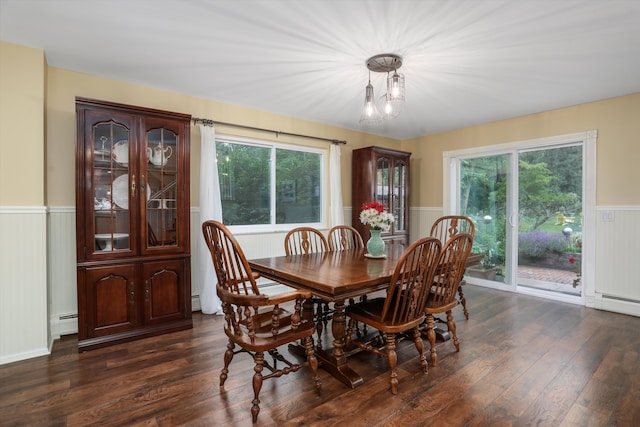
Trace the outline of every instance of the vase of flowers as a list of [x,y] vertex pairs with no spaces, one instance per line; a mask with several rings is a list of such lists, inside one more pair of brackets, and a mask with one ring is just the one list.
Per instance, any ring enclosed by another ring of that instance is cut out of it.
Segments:
[[367,250],[369,255],[373,257],[382,257],[384,253],[385,244],[381,237],[381,231],[389,231],[390,228],[395,219],[393,214],[387,212],[384,204],[375,201],[363,204],[360,216],[360,221],[364,224],[370,226],[371,237],[367,243]]

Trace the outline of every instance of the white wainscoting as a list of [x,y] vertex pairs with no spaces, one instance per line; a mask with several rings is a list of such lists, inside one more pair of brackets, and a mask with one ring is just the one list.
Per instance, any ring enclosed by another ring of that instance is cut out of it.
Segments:
[[49,354],[49,335],[47,313],[48,296],[47,285],[46,208],[42,206],[32,207],[0,206],[0,235],[3,239],[0,243],[0,270],[2,274],[0,281],[0,365],[29,358]]
[[443,216],[443,209],[434,207],[427,207],[423,208],[410,208],[410,241],[413,242],[420,238],[429,236],[432,224],[440,217]]
[[[628,314],[640,315],[640,263],[635,259],[640,252],[640,207],[598,207],[596,288],[595,307]],[[77,332],[77,317],[75,258],[75,209],[71,208],[51,208],[49,216],[49,277],[51,285],[50,300],[50,325],[53,337]],[[236,236],[248,259],[284,254],[283,238],[285,233],[268,233],[257,235],[240,234]],[[410,240],[414,241],[420,237],[428,235],[432,223],[443,214],[442,208],[433,207],[411,208],[410,223]],[[200,310],[199,291],[200,280],[196,262],[198,249],[197,240],[201,235],[201,226],[198,208],[191,208],[192,299],[192,306],[194,311]],[[614,221],[601,221],[602,214],[613,212]],[[351,207],[346,207],[345,219],[351,218]],[[25,225],[8,227],[12,230],[21,230]],[[13,251],[14,245],[10,245],[5,251]],[[31,269],[31,263],[23,269]]]
[[75,207],[51,207],[49,211],[48,221],[49,231],[48,247],[49,259],[49,278],[51,285],[51,291],[49,296],[50,312],[50,323],[51,333],[54,339],[58,339],[60,336],[77,333],[77,302],[76,249]]
[[640,254],[640,206],[599,206],[597,210],[596,257],[597,261],[595,275],[595,301],[594,306],[601,309],[640,316],[640,262],[638,258]]

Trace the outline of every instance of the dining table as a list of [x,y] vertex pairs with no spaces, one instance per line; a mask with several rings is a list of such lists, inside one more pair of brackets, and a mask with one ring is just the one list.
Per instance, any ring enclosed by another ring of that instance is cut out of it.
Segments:
[[[296,289],[311,291],[312,295],[334,305],[334,310],[331,323],[332,345],[330,349],[316,348],[316,354],[322,367],[348,386],[354,388],[363,383],[363,377],[348,366],[344,345],[344,340],[346,329],[345,302],[387,288],[397,262],[404,251],[404,245],[387,243],[383,257],[371,258],[366,255],[366,249],[356,249],[284,256],[278,256],[248,260],[252,271],[266,278],[289,286]],[[307,316],[312,316],[309,305],[305,308]]]
[[[310,290],[313,296],[334,305],[331,325],[332,343],[331,349],[316,345],[316,355],[322,367],[349,387],[354,388],[363,383],[363,378],[348,365],[344,344],[346,328],[345,303],[349,301],[387,288],[397,263],[406,248],[401,244],[386,244],[383,256],[375,258],[370,257],[365,249],[355,249],[283,256],[278,256],[247,260],[252,271],[267,279],[301,290]],[[312,303],[307,303],[303,315],[313,318]],[[468,261],[467,266],[479,262],[479,258]]]

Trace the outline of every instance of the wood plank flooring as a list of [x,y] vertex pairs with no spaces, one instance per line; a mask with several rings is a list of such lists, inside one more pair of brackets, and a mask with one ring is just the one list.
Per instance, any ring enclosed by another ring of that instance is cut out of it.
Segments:
[[[365,385],[351,390],[320,369],[323,389],[317,394],[308,369],[264,382],[258,426],[578,426],[640,426],[640,318],[467,285],[465,289],[471,318],[465,321],[459,306],[455,311],[462,351],[456,353],[451,341],[438,344],[438,365],[422,375],[414,345],[407,339],[398,345],[399,393],[394,396],[389,392],[387,360],[366,352],[350,357],[350,365],[365,378]],[[226,344],[221,317],[194,313],[194,329],[78,354],[76,336],[68,336],[56,342],[51,355],[0,366],[0,426],[174,426],[250,426],[252,360],[245,354],[237,355],[231,365],[225,393],[219,390],[219,376]]]

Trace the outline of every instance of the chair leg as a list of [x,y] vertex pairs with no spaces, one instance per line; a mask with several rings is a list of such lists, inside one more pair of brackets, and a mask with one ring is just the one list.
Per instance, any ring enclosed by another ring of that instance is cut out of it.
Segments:
[[459,285],[458,287],[459,301],[461,304],[463,308],[463,312],[467,320],[469,319],[469,314],[467,310],[466,304],[466,300],[464,296],[463,289],[462,289],[464,284],[466,283],[465,280],[462,280]]
[[222,389],[227,378],[229,364],[233,358],[235,345],[230,339],[227,345],[227,349],[224,355],[224,366],[221,372],[220,377],[220,388]]
[[320,392],[321,386],[320,377],[317,375],[318,363],[317,359],[315,355],[314,347],[312,338],[309,336],[304,339],[305,348],[307,357],[308,364],[312,371],[314,381],[316,389]]
[[427,337],[429,341],[430,345],[430,355],[432,366],[436,366],[437,360],[437,356],[435,346],[436,339],[434,318],[432,314],[427,314]]
[[252,415],[253,423],[256,423],[258,415],[260,410],[259,403],[260,403],[259,396],[263,381],[262,373],[264,361],[264,352],[255,352],[255,359],[254,374],[252,383],[254,392],[254,398],[252,402],[252,406],[251,411]]
[[425,374],[428,373],[428,364],[426,360],[426,356],[424,354],[423,347],[423,343],[421,335],[419,328],[413,328],[413,339],[416,347],[420,356],[420,362],[422,367]]
[[395,334],[391,333],[386,333],[386,348],[387,356],[391,374],[390,379],[391,391],[393,395],[397,394],[398,378],[396,369],[397,359],[397,355],[395,351]]
[[447,310],[447,321],[448,329],[451,333],[452,334],[453,342],[455,346],[457,351],[459,352],[460,347],[456,332],[456,325],[454,320],[453,315],[451,310]]

